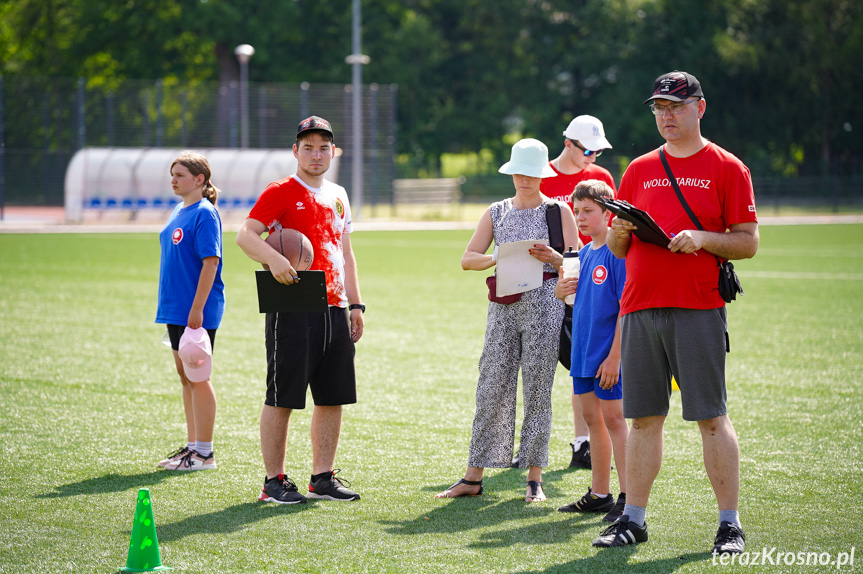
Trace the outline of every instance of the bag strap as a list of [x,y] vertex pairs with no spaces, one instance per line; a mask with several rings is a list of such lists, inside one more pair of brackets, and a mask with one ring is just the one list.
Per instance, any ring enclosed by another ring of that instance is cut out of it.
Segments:
[[[660,146],[659,150],[659,154],[670,183],[676,194],[679,201],[692,221],[695,225],[697,229],[703,231],[703,227],[686,201],[680,189],[668,163],[664,150],[664,146]],[[718,264],[721,266],[723,261],[721,258],[714,254]]]
[[659,154],[663,165],[670,182],[677,196],[679,201],[698,230],[703,230],[703,227],[686,201],[679,187],[668,163],[664,150],[664,146],[660,146],[659,150]]
[[559,203],[549,203],[545,213],[546,221],[548,229],[549,241],[549,245],[559,253],[563,253],[565,249],[565,240],[562,228],[562,217]]

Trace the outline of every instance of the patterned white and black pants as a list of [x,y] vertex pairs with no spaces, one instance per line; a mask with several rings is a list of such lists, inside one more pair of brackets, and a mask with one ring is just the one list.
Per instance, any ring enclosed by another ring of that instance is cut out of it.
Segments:
[[510,467],[514,443],[519,367],[522,374],[524,418],[520,436],[519,465],[523,468],[530,466],[547,467],[552,418],[551,394],[558,357],[559,334],[564,312],[564,303],[553,296],[557,278],[543,282],[541,287],[525,293],[519,302],[508,305],[489,303],[484,349],[479,362],[480,373],[476,394],[476,407],[469,453],[468,466],[481,468]]

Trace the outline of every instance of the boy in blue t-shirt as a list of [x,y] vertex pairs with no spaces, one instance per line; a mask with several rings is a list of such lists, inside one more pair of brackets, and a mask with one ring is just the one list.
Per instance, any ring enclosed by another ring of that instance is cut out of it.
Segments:
[[[589,428],[592,465],[592,481],[587,493],[574,503],[558,508],[562,512],[608,512],[602,520],[612,522],[621,515],[626,502],[625,469],[625,452],[628,430],[622,411],[622,394],[620,372],[620,303],[625,281],[625,262],[615,257],[606,245],[610,212],[595,200],[602,198],[613,199],[614,192],[606,183],[598,180],[587,180],[577,184],[572,195],[573,208],[579,231],[593,240],[579,251],[581,283],[576,277],[558,279],[555,295],[561,299],[574,293],[571,368],[574,394],[579,396],[585,421]],[[612,452],[618,471],[620,494],[616,502],[610,491],[610,475]]]

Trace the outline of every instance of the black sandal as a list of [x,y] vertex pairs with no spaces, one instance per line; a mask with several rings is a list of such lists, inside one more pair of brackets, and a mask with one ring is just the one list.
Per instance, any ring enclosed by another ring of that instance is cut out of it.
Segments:
[[[443,494],[435,497],[438,498],[446,498],[469,497],[477,497],[483,495],[483,490],[482,479],[478,481],[473,481],[462,478],[447,489]],[[470,486],[479,486],[479,491],[475,494],[463,494],[455,496],[450,495],[451,490],[460,484],[464,484]]]
[[527,484],[529,493],[524,500],[527,502],[540,502],[546,500],[544,493],[540,494],[542,485],[542,481],[527,481]]

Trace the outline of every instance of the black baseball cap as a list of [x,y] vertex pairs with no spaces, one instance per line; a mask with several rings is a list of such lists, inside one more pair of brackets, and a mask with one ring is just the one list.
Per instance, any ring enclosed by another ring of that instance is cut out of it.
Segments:
[[680,71],[674,71],[666,74],[659,77],[654,81],[652,95],[643,103],[646,104],[656,99],[663,99],[678,102],[684,101],[690,97],[704,98],[703,94],[699,81],[692,75],[688,73]]
[[313,130],[322,131],[327,133],[333,138],[334,136],[330,123],[326,120],[317,116],[312,116],[305,119],[300,122],[297,129],[297,137],[299,137],[302,133]]

